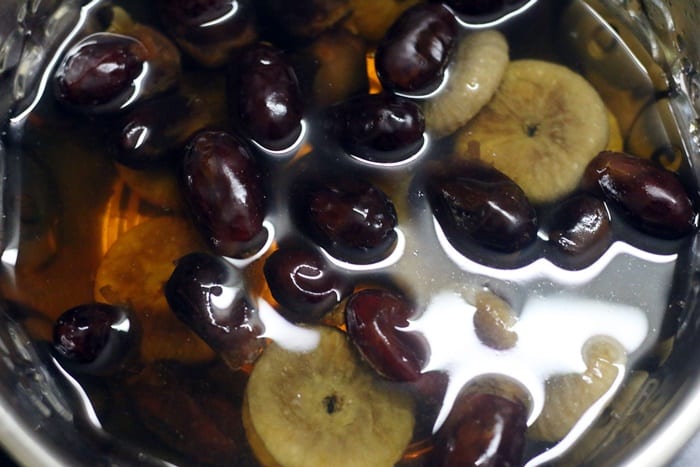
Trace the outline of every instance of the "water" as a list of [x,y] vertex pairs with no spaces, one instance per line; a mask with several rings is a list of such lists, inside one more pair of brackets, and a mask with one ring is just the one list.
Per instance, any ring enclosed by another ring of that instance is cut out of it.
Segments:
[[[424,333],[433,351],[426,370],[446,371],[451,381],[433,429],[440,427],[461,387],[483,375],[499,374],[521,383],[528,395],[532,423],[545,403],[545,380],[553,375],[584,372],[583,348],[591,337],[602,334],[615,338],[628,354],[620,374],[627,372],[669,336],[661,334],[678,256],[688,246],[683,242],[662,242],[640,235],[614,218],[616,240],[600,259],[575,270],[562,268],[543,258],[510,267],[495,268],[466,257],[451,247],[430,213],[425,200],[408,182],[426,160],[441,158],[442,143],[426,142],[425,153],[403,164],[382,168],[349,159],[324,161],[369,177],[385,189],[397,205],[401,232],[399,245],[391,256],[381,263],[359,267],[334,260],[337,268],[371,283],[388,283],[408,291],[422,312],[407,330]],[[48,97],[29,115],[21,132],[23,193],[17,258],[2,257],[11,272],[2,278],[3,295],[46,316],[29,330],[37,341],[49,339],[50,322],[68,307],[94,300],[94,276],[103,254],[128,229],[155,216],[171,215],[175,209],[162,209],[146,201],[100,149],[104,138],[90,122],[67,116]],[[659,76],[647,73],[645,66],[583,2],[531,2],[523,15],[496,26],[508,36],[512,59],[527,57],[560,61],[578,69],[593,83],[618,121],[627,151],[661,161],[673,169],[687,170],[682,155],[674,150],[675,132],[667,125],[657,97],[666,83]],[[170,460],[184,461],[183,453],[173,454],[168,441],[153,435],[148,422],[134,412],[129,388],[138,374],[114,380],[78,379],[94,407],[93,426],[138,444],[144,443]],[[510,350],[498,351],[483,345],[475,335],[473,320],[475,294],[486,289],[506,299],[518,316],[518,344]],[[314,336],[285,322],[260,297],[259,306],[268,336],[291,348],[309,348]],[[620,377],[560,445],[541,455],[540,444],[529,450],[531,466],[546,462],[576,440],[621,385]],[[278,239],[291,232],[284,188],[266,222]],[[208,71],[205,78],[193,77],[197,70],[190,67],[185,78],[199,92],[220,97],[225,90],[221,76]],[[187,381],[206,373],[227,371],[219,362],[183,366]],[[304,165],[272,164],[272,185],[286,186],[289,175]],[[261,279],[254,264],[238,263],[238,267],[248,267],[255,287]],[[308,138],[319,152],[312,118]],[[214,378],[211,387],[223,384]]]

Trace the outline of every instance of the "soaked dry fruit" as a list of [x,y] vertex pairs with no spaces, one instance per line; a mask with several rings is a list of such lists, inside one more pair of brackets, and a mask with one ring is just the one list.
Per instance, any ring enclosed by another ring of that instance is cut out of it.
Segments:
[[570,258],[584,259],[588,261],[593,261],[599,257],[610,244],[612,236],[610,215],[605,205],[601,200],[587,194],[580,194],[565,200],[554,208],[549,225],[549,242],[556,247],[557,251]]
[[440,137],[451,134],[467,123],[490,101],[500,84],[509,62],[509,48],[505,36],[496,30],[486,30],[471,33],[461,40],[454,55],[445,87],[440,93],[425,102],[424,110],[428,129]]
[[199,361],[213,358],[214,352],[171,313],[164,294],[164,286],[174,269],[176,260],[188,253],[206,249],[192,225],[179,217],[163,217],[150,220],[133,228],[120,237],[106,253],[97,270],[94,290],[95,300],[128,307],[144,329],[140,355],[146,362],[162,358],[175,358],[184,361]]
[[583,355],[587,368],[583,374],[570,374],[551,377],[546,383],[545,402],[542,412],[528,431],[528,435],[534,439],[549,441],[557,441],[563,438],[590,408],[602,397],[612,389],[615,382],[620,380],[620,373],[626,360],[625,351],[618,343],[607,337],[595,337],[588,341],[583,351]]
[[282,306],[280,313],[288,319],[294,322],[312,322],[317,321],[326,313],[330,311],[352,292],[352,285],[350,280],[335,269],[323,258],[319,251],[309,246],[282,246],[266,259],[264,267],[264,274],[272,295]]
[[409,325],[409,320],[416,315],[414,305],[405,297],[398,293],[379,289],[364,289],[352,295],[346,305],[346,317],[347,331],[350,339],[363,357],[378,373],[388,378],[400,381],[414,381],[418,379],[430,353],[427,343],[420,334],[406,329]]
[[507,302],[491,292],[485,291],[480,291],[476,297],[476,310],[474,316],[474,326],[476,334],[482,342],[492,348],[499,350],[503,350],[511,348],[515,346],[518,338],[517,333],[511,330],[517,322],[517,316],[511,307]]
[[208,253],[194,252],[180,258],[172,274],[165,285],[165,296],[171,309],[176,316],[217,352],[232,369],[237,370],[255,361],[265,345],[265,340],[261,337],[265,329],[256,309],[251,302],[243,278],[243,273],[221,257]]
[[520,402],[494,394],[472,393],[463,393],[457,399],[450,415],[436,435],[435,447],[431,455],[431,465],[448,467],[457,465],[470,466],[515,466],[522,465],[525,446],[525,435],[527,428],[527,408]]
[[238,49],[256,40],[258,35],[253,0],[227,0],[219,1],[197,0],[160,0],[156,2],[163,24],[173,38],[186,53],[205,66],[214,67],[224,65]]
[[608,143],[609,129],[606,107],[595,89],[580,75],[561,65],[538,60],[517,60],[508,65],[501,84],[493,98],[458,134],[455,148],[458,157],[467,158],[476,157],[506,174],[518,184],[533,203],[552,202],[571,192],[577,187],[586,166]]
[[373,371],[360,362],[342,332],[328,327],[307,328],[318,333],[320,339],[315,349],[305,352],[292,352],[275,343],[267,348],[255,365],[246,388],[244,410],[244,424],[251,447],[260,460],[269,465],[265,460],[291,467],[354,466],[360,467],[393,465],[400,459],[412,436],[414,421],[412,401],[404,394],[378,381]]
[[262,177],[251,151],[244,139],[227,132],[205,130],[195,135],[188,145],[182,162],[181,181],[183,195],[195,220],[197,226],[213,251],[224,256],[240,257],[258,249],[265,241],[267,233],[263,227],[266,195],[263,186]]
[[406,10],[391,27],[377,48],[375,56],[375,67],[382,85],[389,90],[403,92],[424,92],[438,86],[449,60],[457,33],[456,22],[453,15],[441,4],[420,3]]
[[593,192],[602,194],[609,203],[622,210],[623,214],[644,232],[664,238],[678,238],[690,233],[696,225],[697,214],[683,185],[677,175],[649,161],[624,153],[605,151],[595,157],[586,168],[583,180],[583,187]]
[[53,348],[62,364],[70,371],[91,374],[104,374],[116,371],[125,364],[130,357],[134,357],[139,344],[140,332],[138,325],[126,309],[103,303],[82,304],[63,312],[56,321],[53,328]]
[[483,246],[494,251],[512,253],[524,248],[535,241],[538,226],[536,212],[519,186],[505,175],[492,167],[477,161],[465,161],[460,164],[436,167],[428,173],[427,184],[427,194],[434,214],[452,245],[461,252],[469,252],[469,242]]

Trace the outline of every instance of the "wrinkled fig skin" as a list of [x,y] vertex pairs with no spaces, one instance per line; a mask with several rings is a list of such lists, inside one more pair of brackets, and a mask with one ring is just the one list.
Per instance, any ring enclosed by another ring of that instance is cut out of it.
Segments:
[[583,187],[588,190],[600,194],[610,203],[621,210],[636,227],[649,234],[667,239],[680,238],[690,233],[695,227],[696,213],[689,197],[678,177],[673,173],[664,169],[650,161],[620,152],[604,151],[591,161],[584,172]]
[[454,11],[464,16],[464,18],[471,21],[482,22],[492,21],[501,17],[524,5],[529,0],[446,0],[446,4],[450,6]]
[[372,289],[365,289],[351,296],[346,305],[346,320],[348,336],[363,356],[378,373],[390,379],[400,381],[415,381],[420,377],[422,368],[429,358],[428,343],[418,334],[401,330],[409,325],[408,319],[415,315],[413,305],[404,297],[394,292]]
[[536,239],[538,224],[536,213],[522,190],[509,178],[494,168],[476,161],[451,164],[449,168],[434,168],[429,172],[427,182],[427,193],[433,212],[453,246],[459,250],[464,240],[470,240],[484,247],[501,252],[510,253],[515,252],[533,243]]
[[440,4],[421,3],[405,11],[395,22],[379,45],[376,52],[376,69],[382,85],[391,90],[410,93],[424,91],[438,84],[448,63],[454,44],[457,33],[457,23],[452,13]]
[[142,43],[132,37],[108,33],[96,33],[85,38],[72,48],[61,61],[55,76],[55,92],[57,99],[71,107],[89,112],[93,111],[98,112],[104,107],[115,112],[134,93],[134,81],[143,71],[147,53]]
[[409,157],[419,149],[423,141],[423,133],[425,129],[425,121],[421,108],[416,104],[406,99],[388,94],[367,94],[346,101],[334,107],[330,112],[329,123],[332,127],[332,132],[346,151],[358,157],[375,162],[397,162]]
[[459,396],[448,418],[436,435],[435,445],[430,466],[456,466],[515,467],[522,466],[525,443],[525,434],[527,427],[527,410],[523,404],[493,394],[478,393]]
[[318,251],[309,247],[292,247],[282,247],[269,256],[264,265],[264,274],[273,297],[285,308],[279,312],[292,321],[297,322],[315,322],[352,292],[352,285],[346,277],[340,274],[327,263]]
[[262,226],[265,214],[265,197],[262,178],[251,154],[242,139],[226,132],[212,131],[203,131],[194,136],[188,146],[182,162],[182,181],[184,197],[190,207],[198,227],[215,252],[227,256],[243,256],[247,251],[264,242],[265,231]]
[[134,354],[134,349],[138,348],[140,335],[137,325],[126,310],[113,305],[101,303],[79,305],[66,311],[56,320],[53,329],[53,349],[58,358],[69,371],[90,374],[104,374],[116,370]]
[[[164,97],[149,100],[137,106],[120,119],[120,126],[116,132],[116,139],[112,152],[114,159],[118,162],[129,167],[136,169],[155,167],[172,160],[173,156],[184,147],[187,141],[192,135],[190,130],[193,125],[193,120],[204,113],[201,101],[192,100],[178,94],[170,94]],[[167,118],[162,117],[167,114]]]
[[320,182],[303,183],[294,188],[295,214],[297,226],[333,255],[343,260],[360,263],[370,263],[385,257],[394,246],[397,236],[394,229],[397,225],[397,217],[393,203],[383,192],[364,180],[357,178],[336,178]]
[[597,198],[586,194],[581,194],[565,200],[553,210],[549,231],[549,242],[557,248],[557,250],[571,256],[587,255],[592,252],[599,254],[609,245],[611,234],[610,217],[604,203]]
[[263,348],[264,340],[260,337],[264,329],[256,310],[249,301],[241,272],[220,257],[205,253],[191,253],[178,260],[176,267],[165,286],[165,295],[172,312],[186,324],[213,349],[230,357],[235,356],[240,366],[252,362]]
[[260,43],[246,49],[238,61],[234,73],[238,75],[237,85],[231,85],[231,91],[235,97],[240,123],[246,133],[264,147],[274,150],[283,149],[291,145],[300,133],[303,108],[301,94],[297,78],[293,69],[287,62],[282,52],[268,44]]

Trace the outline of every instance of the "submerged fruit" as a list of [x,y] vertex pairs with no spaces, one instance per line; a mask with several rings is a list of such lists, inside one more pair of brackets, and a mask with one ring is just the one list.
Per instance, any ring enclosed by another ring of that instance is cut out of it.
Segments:
[[535,241],[538,226],[536,212],[521,189],[508,177],[492,167],[476,161],[465,162],[435,169],[428,173],[427,184],[427,192],[432,210],[453,246],[459,250],[463,249],[466,243],[473,242],[496,251],[510,253],[520,250]]
[[200,230],[212,249],[217,253],[227,256],[244,256],[249,252],[258,248],[264,241],[267,234],[262,225],[265,214],[265,192],[262,185],[262,177],[250,152],[244,141],[230,133],[218,131],[202,131],[194,136],[187,147],[182,163],[181,182],[184,196]]
[[539,60],[518,60],[509,63],[501,84],[491,101],[458,133],[455,147],[458,157],[479,159],[501,171],[519,185],[532,202],[538,203],[554,201],[573,191],[577,187],[586,165],[607,145],[609,138],[609,124],[605,105],[595,89],[580,75],[561,65]]
[[624,153],[604,151],[591,161],[584,174],[583,185],[586,189],[602,194],[608,202],[621,209],[626,216],[642,231],[665,238],[679,238],[691,232],[695,226],[697,216],[691,201],[678,177],[673,173],[649,161]]
[[255,309],[248,298],[242,274],[224,259],[207,253],[192,253],[179,259],[175,269],[165,285],[165,295],[173,313],[199,335],[204,341],[225,358],[226,362],[236,369],[253,362],[264,348],[265,342],[261,337],[264,327]]
[[419,378],[422,369],[429,357],[429,349],[427,343],[420,334],[404,329],[409,326],[409,320],[416,315],[413,305],[404,297],[394,292],[375,289],[365,289],[351,296],[346,305],[346,319],[348,336],[363,356],[377,372],[388,378],[401,381],[413,381]]
[[67,310],[56,320],[53,330],[53,348],[61,362],[65,363],[68,369],[82,373],[97,374],[113,371],[121,364],[125,362],[129,356],[134,354],[134,349],[140,337],[137,325],[126,310],[115,306],[103,303],[94,303],[81,305]]
[[309,247],[292,247],[282,247],[269,256],[264,265],[264,274],[273,297],[283,306],[282,314],[292,321],[309,322],[315,321],[343,300],[352,290],[352,286],[349,280],[329,265],[318,251]]

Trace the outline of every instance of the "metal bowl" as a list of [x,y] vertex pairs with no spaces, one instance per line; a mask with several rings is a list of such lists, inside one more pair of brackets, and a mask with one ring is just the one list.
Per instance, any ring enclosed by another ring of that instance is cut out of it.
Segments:
[[[612,111],[623,109],[628,118],[620,123],[629,148],[665,163],[678,162],[689,185],[697,186],[700,149],[700,74],[700,2],[675,0],[571,0],[560,19],[562,47],[578,58],[575,64],[605,97],[620,96],[620,88],[627,97],[606,99]],[[582,438],[562,451],[557,463],[581,465],[662,465],[668,463],[700,428],[700,353],[694,351],[700,341],[700,245],[695,237],[679,259],[658,344],[643,364],[646,377],[631,384],[614,400]],[[53,364],[47,349],[30,341],[20,323],[22,317],[0,302],[0,442],[20,464],[49,466],[72,465],[163,465],[167,464],[97,429],[99,423],[79,386]],[[0,153],[2,228],[0,235],[2,273],[11,276],[17,250],[21,155],[15,152],[14,129],[20,126],[45,88],[56,58],[89,22],[89,12],[104,2],[100,0],[4,0],[0,7]],[[614,59],[615,67],[605,66]]]

